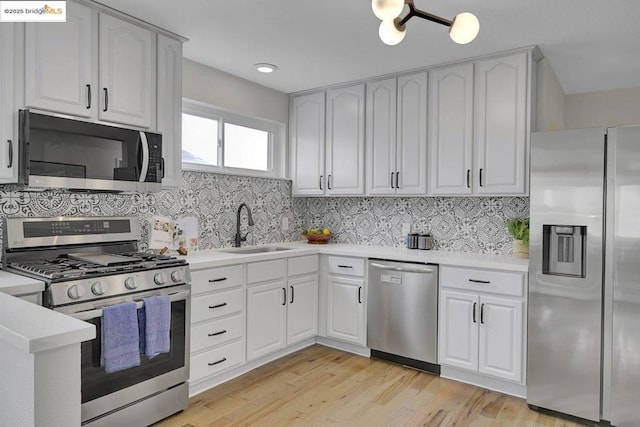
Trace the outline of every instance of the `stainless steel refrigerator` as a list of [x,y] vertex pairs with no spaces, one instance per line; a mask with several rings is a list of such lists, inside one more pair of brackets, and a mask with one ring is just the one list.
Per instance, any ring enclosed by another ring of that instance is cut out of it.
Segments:
[[527,401],[530,406],[547,409],[594,421],[606,420],[619,427],[640,425],[640,274],[640,126],[620,126],[613,128],[588,129],[534,133],[531,138],[530,247],[527,368]]

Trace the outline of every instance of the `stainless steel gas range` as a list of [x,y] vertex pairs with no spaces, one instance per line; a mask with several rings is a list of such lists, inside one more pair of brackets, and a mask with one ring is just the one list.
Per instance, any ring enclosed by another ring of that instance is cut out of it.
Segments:
[[[54,218],[5,218],[2,267],[9,271],[43,280],[46,284],[43,301],[46,307],[96,325],[96,338],[81,344],[82,425],[94,426],[133,425],[148,425],[184,409],[188,403],[190,297],[190,274],[186,261],[170,256],[141,253],[137,251],[141,228],[137,219],[113,217],[58,217]],[[139,366],[109,373],[101,366],[103,308],[134,300],[139,311],[143,306],[143,298],[156,295],[169,295],[171,304],[170,351],[148,359],[142,356]]]

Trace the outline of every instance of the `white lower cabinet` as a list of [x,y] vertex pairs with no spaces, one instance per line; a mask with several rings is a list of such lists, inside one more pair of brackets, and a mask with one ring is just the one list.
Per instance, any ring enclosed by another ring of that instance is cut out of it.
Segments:
[[[279,260],[251,263],[247,267],[249,285],[247,289],[247,360],[253,360],[285,348],[290,345],[315,337],[318,329],[318,280],[317,276],[318,266],[318,255],[311,255]],[[267,278],[269,282],[258,282]]]
[[288,345],[317,336],[318,326],[318,281],[317,272],[316,274],[288,280],[289,296],[287,307],[287,343]]
[[239,265],[192,271],[191,325],[190,336],[190,380],[191,384],[204,381],[226,370],[239,366],[245,362],[244,348],[245,308],[244,265]]
[[328,263],[327,296],[326,336],[335,339],[362,346],[366,346],[365,307],[365,259],[331,256],[326,259]]
[[526,330],[524,323],[525,293],[526,274],[495,272],[487,270],[441,267],[439,322],[439,363],[443,366],[450,366],[520,383],[524,381],[524,346]]

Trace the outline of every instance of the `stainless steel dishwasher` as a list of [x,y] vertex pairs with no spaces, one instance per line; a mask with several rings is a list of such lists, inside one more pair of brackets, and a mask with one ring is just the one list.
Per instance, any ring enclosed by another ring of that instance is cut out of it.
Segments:
[[367,345],[371,350],[371,357],[383,359],[439,374],[441,369],[437,362],[438,277],[438,267],[434,265],[377,260],[373,259],[368,263],[368,294]]

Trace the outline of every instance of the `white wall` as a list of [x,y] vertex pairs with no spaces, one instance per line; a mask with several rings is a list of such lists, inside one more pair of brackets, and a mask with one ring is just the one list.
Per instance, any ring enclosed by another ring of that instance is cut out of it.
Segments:
[[232,112],[277,122],[287,125],[289,110],[289,95],[266,87],[187,59],[183,59],[183,97],[203,102]]
[[640,87],[635,88],[620,89],[569,95],[565,96],[565,128],[576,128],[613,126],[623,124],[640,124]]
[[537,122],[535,130],[540,131],[550,131],[565,129],[565,95],[553,69],[547,58],[543,58],[538,64],[537,85]]

